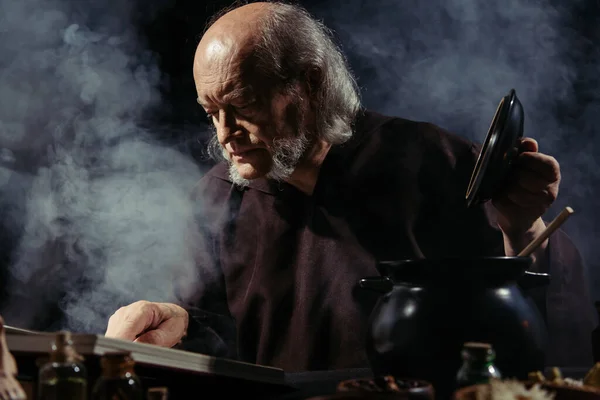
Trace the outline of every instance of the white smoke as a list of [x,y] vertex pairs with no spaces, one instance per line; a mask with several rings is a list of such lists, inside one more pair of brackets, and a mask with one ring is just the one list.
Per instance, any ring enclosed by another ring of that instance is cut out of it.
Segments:
[[[11,227],[20,237],[8,278],[8,301],[1,312],[9,324],[25,327],[38,327],[47,316],[49,305],[58,307],[66,315],[64,320],[49,322],[52,328],[103,333],[110,314],[122,305],[137,300],[176,301],[176,291],[199,287],[210,274],[197,272],[185,233],[195,211],[189,194],[202,173],[196,164],[179,152],[161,145],[139,126],[150,109],[161,104],[158,88],[160,76],[156,61],[135,32],[134,2],[110,0],[102,3],[92,1],[0,0],[0,145],[4,155],[0,174],[6,218],[16,221]],[[188,287],[178,287],[184,281]]]
[[410,119],[428,121],[477,142],[483,142],[499,100],[514,88],[525,109],[525,135],[537,139],[542,152],[555,156],[561,165],[563,177],[559,199],[546,218],[551,219],[566,205],[572,206],[577,214],[563,227],[574,239],[587,261],[596,298],[600,298],[599,250],[595,243],[600,231],[600,220],[597,211],[600,207],[600,179],[598,129],[600,121],[600,32],[597,28],[600,9],[587,1],[513,0],[498,2],[471,0],[396,1],[392,0],[354,1],[332,0],[318,3],[309,9],[335,31],[359,79],[365,105],[380,112]]

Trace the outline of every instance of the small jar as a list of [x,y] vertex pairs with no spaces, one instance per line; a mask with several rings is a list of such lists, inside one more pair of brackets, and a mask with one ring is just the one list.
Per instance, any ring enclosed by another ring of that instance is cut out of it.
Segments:
[[83,357],[76,352],[71,339],[71,334],[68,332],[59,332],[56,335],[51,348],[49,360],[40,367],[38,373],[38,400],[60,400],[64,399],[75,400],[87,400],[87,373],[85,365],[83,363]]
[[501,378],[501,373],[494,364],[495,358],[495,352],[489,343],[468,342],[463,345],[462,355],[463,363],[457,374],[457,384],[458,388],[472,385],[488,383],[492,378]]
[[141,382],[134,369],[135,363],[128,352],[120,352],[118,353],[108,353],[101,357],[101,367],[102,371],[101,375],[94,386],[92,394],[92,400],[144,400],[144,391]]

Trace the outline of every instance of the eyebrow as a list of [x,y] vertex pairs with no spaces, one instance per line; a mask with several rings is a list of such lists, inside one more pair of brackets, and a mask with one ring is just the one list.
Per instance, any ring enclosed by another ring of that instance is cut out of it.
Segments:
[[232,100],[239,99],[244,99],[248,97],[248,89],[246,88],[238,88],[229,92],[223,96],[223,100],[227,103],[231,102]]
[[[234,100],[241,99],[253,101],[255,98],[248,95],[250,89],[244,88],[238,88],[229,92],[222,97],[222,101],[225,103],[229,103]],[[207,104],[203,102],[201,98],[197,98],[196,100],[198,104],[205,108],[208,108]]]

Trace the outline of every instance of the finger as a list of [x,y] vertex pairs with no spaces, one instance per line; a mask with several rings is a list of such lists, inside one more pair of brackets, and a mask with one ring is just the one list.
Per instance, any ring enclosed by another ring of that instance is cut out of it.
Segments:
[[168,308],[157,303],[153,303],[145,301],[140,301],[119,309],[110,318],[105,336],[127,340],[133,340],[139,335],[148,329],[156,327],[171,314]]
[[532,193],[550,193],[556,185],[555,182],[550,182],[538,172],[528,169],[519,168],[515,171],[515,175],[512,181],[511,188],[519,187],[528,191]]
[[144,313],[141,307],[134,307],[134,305],[120,308],[109,318],[108,325],[104,336],[126,340],[134,340],[142,331],[143,333],[144,327],[149,323],[145,320],[153,317]]
[[506,197],[513,203],[518,206],[524,208],[542,208],[544,209],[550,206],[554,200],[552,195],[548,193],[534,193],[522,188],[518,187],[506,193]]
[[155,330],[148,331],[144,333],[135,339],[134,342],[139,343],[151,344],[164,347],[172,347],[167,344],[167,335],[163,332],[159,330],[155,329]]
[[155,329],[145,332],[134,340],[134,342],[152,344],[165,347],[172,347],[177,344],[186,333],[186,329],[185,325],[181,319],[170,319],[161,324],[160,326]]
[[559,181],[561,176],[559,162],[553,157],[542,153],[526,152],[521,154],[517,157],[516,164],[516,168],[521,169],[528,169],[536,172],[549,182]]
[[538,152],[539,148],[538,142],[534,139],[532,138],[524,137],[519,144],[519,151],[522,152]]

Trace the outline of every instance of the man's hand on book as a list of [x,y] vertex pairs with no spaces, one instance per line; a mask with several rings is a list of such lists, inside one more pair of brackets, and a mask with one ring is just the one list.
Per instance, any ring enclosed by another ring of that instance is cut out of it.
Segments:
[[159,303],[144,301],[139,301],[120,308],[110,317],[105,335],[107,337],[157,345],[165,347],[171,347],[179,343],[182,338],[186,333],[189,319],[187,311],[178,305],[169,303]]

